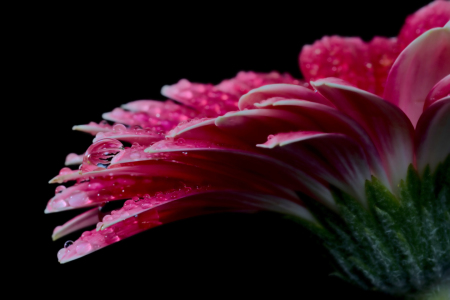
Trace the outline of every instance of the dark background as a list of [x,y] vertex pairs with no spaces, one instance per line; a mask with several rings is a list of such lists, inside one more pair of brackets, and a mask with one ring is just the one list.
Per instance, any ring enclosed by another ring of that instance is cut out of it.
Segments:
[[[294,5],[278,1],[246,7],[242,3],[212,2],[206,6],[149,3],[147,7],[128,7],[108,5],[101,7],[40,7],[22,40],[27,63],[23,70],[30,82],[21,88],[13,100],[31,132],[26,140],[25,155],[33,157],[34,174],[29,178],[17,180],[16,190],[28,195],[26,209],[20,214],[21,232],[15,236],[18,253],[22,253],[12,274],[22,281],[36,284],[32,291],[61,296],[87,293],[84,289],[91,285],[98,292],[106,294],[129,290],[131,295],[144,294],[150,298],[162,291],[167,298],[174,294],[201,295],[214,299],[221,295],[256,297],[271,292],[298,298],[311,299],[333,296],[354,299],[371,296],[354,290],[350,286],[328,275],[330,271],[317,246],[299,227],[270,214],[243,215],[231,214],[202,217],[166,225],[138,235],[66,265],[57,264],[56,254],[67,239],[76,239],[80,232],[52,243],[51,237],[52,229],[74,216],[72,212],[49,215],[43,213],[46,203],[53,195],[55,186],[47,185],[48,180],[58,173],[68,152],[85,152],[91,141],[91,136],[70,130],[73,125],[101,121],[101,114],[132,100],[143,99],[164,99],[159,93],[163,84],[173,84],[183,77],[195,82],[219,83],[222,79],[234,77],[239,70],[288,72],[300,79],[297,58],[302,46],[326,35],[359,36],[368,41],[375,35],[396,36],[406,16],[425,5],[428,1],[401,1],[402,5],[393,6],[394,1],[362,1],[358,3],[342,1],[297,1]],[[21,98],[24,90],[33,94],[27,99]],[[23,168],[14,168],[23,176]]]

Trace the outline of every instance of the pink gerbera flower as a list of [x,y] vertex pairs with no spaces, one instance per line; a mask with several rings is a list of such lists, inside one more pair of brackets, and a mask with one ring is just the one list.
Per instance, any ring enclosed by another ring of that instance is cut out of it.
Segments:
[[[68,154],[66,165],[80,165],[78,171],[64,167],[51,183],[76,182],[71,187],[59,186],[47,206],[46,213],[86,207],[90,209],[54,230],[53,240],[95,224],[97,229],[86,231],[74,242],[69,241],[58,253],[58,260],[63,263],[76,259],[148,229],[189,217],[220,212],[252,212],[264,210],[280,213],[303,224],[322,239],[337,265],[337,275],[365,289],[374,289],[397,296],[432,291],[442,296],[450,278],[450,24],[450,2],[435,1],[408,18],[398,37],[390,39],[377,37],[367,44],[358,38],[325,37],[302,50],[298,61],[306,81],[294,79],[289,74],[241,72],[234,78],[216,85],[193,83],[186,80],[162,88],[162,94],[170,99],[164,102],[148,100],[134,101],[103,115],[110,123],[80,125],[73,128],[96,136],[84,155]],[[109,211],[100,208],[119,200],[126,200],[120,209]]]

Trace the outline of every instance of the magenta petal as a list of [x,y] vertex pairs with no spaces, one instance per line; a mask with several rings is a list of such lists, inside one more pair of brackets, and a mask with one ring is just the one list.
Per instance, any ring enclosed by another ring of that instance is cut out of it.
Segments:
[[285,109],[288,111],[301,115],[306,116],[321,126],[323,132],[330,133],[341,133],[350,137],[359,143],[365,152],[368,162],[375,176],[386,185],[389,185],[386,173],[382,165],[382,162],[379,154],[374,144],[366,132],[359,124],[349,117],[336,109],[319,104],[306,101],[296,100],[282,100],[273,104],[273,107]]
[[371,67],[373,70],[375,82],[375,94],[382,97],[385,87],[385,85],[389,72],[399,53],[398,47],[397,38],[374,37],[372,41],[369,44],[369,51],[371,63]]
[[256,144],[265,141],[268,135],[295,130],[320,130],[320,126],[311,121],[308,117],[300,116],[296,114],[282,110],[270,109],[253,109],[229,113],[216,119],[215,124],[222,130],[250,144]]
[[416,130],[416,154],[418,170],[422,173],[427,165],[430,165],[431,173],[435,170],[438,164],[444,161],[446,157],[450,154],[450,141],[449,137],[450,129],[450,97],[446,97],[437,101],[425,110],[418,122]]
[[408,46],[415,39],[426,31],[433,28],[439,27],[443,27],[450,18],[450,3],[446,0],[443,1],[437,0],[423,7],[407,18],[400,32],[398,37],[399,41],[400,50],[402,50]]
[[99,221],[99,208],[96,207],[85,212],[79,215],[67,222],[61,226],[57,226],[54,230],[52,237],[54,241],[58,239],[71,233],[86,227],[94,225]]
[[[173,200],[157,207],[148,209],[146,201],[140,201],[136,203],[136,210],[141,212],[134,215],[130,214],[129,217],[115,224],[109,224],[109,227],[104,226],[104,222],[98,223],[97,230],[93,230],[85,233],[69,247],[61,249],[58,253],[58,259],[62,264],[86,255],[145,230],[182,219],[195,216],[220,212],[254,212],[262,209],[266,210],[270,210],[296,216],[311,222],[316,222],[313,216],[303,207],[279,197],[268,196],[263,194],[242,193],[232,191],[226,192],[222,191],[216,192],[213,191],[208,193],[204,193]],[[111,216],[106,216],[106,222],[110,222],[108,217],[115,219]],[[135,208],[129,210],[134,211]]]
[[311,45],[304,46],[299,57],[299,62],[302,73],[307,81],[316,80],[329,77],[337,77],[349,82],[356,87],[375,93],[375,83],[371,60],[369,54],[369,46],[359,38],[345,38],[337,36],[325,37]]
[[66,156],[65,164],[66,166],[73,165],[80,165],[83,161],[84,153],[79,155],[75,153],[71,153]]
[[83,125],[79,125],[73,126],[72,130],[74,130],[88,133],[94,135],[95,135],[100,132],[107,132],[112,130],[112,126],[107,123],[106,121],[102,121],[102,122],[98,124],[94,122],[90,122],[89,124]]
[[425,100],[432,87],[450,73],[450,29],[444,28],[437,28],[427,31],[411,43],[399,56],[390,71],[386,84],[384,98],[394,104],[401,108],[410,119],[413,125],[415,126],[423,110]]
[[301,85],[305,87],[311,88],[309,84],[301,80],[296,79],[287,73],[281,74],[275,71],[268,73],[262,73],[248,72],[240,71],[235,78],[229,79],[224,80],[216,86],[217,89],[227,93],[235,95],[239,97],[253,89],[266,85],[277,84],[288,84]]
[[277,145],[281,147],[282,152],[280,156],[283,159],[290,162],[293,166],[302,170],[314,170],[314,175],[325,180],[331,184],[359,199],[365,204],[365,181],[370,179],[370,170],[361,147],[353,139],[341,134],[333,134],[318,132],[293,132],[278,134],[271,138],[264,144],[257,146],[268,148],[273,148]]
[[348,86],[338,84],[331,82],[327,79],[316,81],[311,84],[324,96],[334,103],[339,110],[352,118],[359,123],[361,127],[365,130],[375,145],[381,156],[383,166],[387,173],[390,181],[392,190],[395,192],[400,181],[406,174],[408,167],[413,161],[413,139],[414,129],[406,115],[397,107],[373,94]]
[[[153,130],[149,129],[143,129],[139,127],[129,129],[119,125],[119,126],[114,126],[112,131],[104,132],[98,132],[93,140],[93,144],[103,139],[108,138],[115,139],[121,141],[127,142],[132,144],[137,143],[143,145],[148,145],[164,138],[164,135],[157,133]],[[116,128],[119,127],[120,130]]]
[[439,100],[445,97],[450,95],[450,74],[449,74],[437,83],[431,90],[427,96],[425,101],[423,110],[425,111],[430,105]]
[[307,100],[313,102],[324,104],[330,106],[334,106],[330,102],[319,94],[315,93],[311,90],[302,86],[293,85],[285,84],[274,84],[272,85],[268,85],[252,90],[246,94],[241,97],[239,101],[239,109],[242,110],[247,109],[254,108],[254,104],[276,97],[277,98],[292,99]]
[[200,112],[204,116],[209,117],[213,117],[221,115],[229,111],[236,110],[237,108],[238,97],[234,95],[221,91],[211,84],[192,83],[185,79],[181,79],[177,84],[164,86],[161,91],[164,96],[168,97],[195,109]]

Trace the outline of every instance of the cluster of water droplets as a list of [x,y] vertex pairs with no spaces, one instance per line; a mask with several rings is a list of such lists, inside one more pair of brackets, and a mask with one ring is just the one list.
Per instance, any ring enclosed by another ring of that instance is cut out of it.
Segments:
[[207,184],[203,185],[186,185],[186,184],[177,188],[167,190],[163,192],[158,192],[152,195],[146,194],[140,197],[136,196],[129,200],[125,201],[124,206],[118,210],[113,210],[110,214],[103,217],[102,222],[97,223],[97,230],[101,230],[106,227],[130,217],[135,217],[142,213],[165,203],[191,195],[205,192],[211,189],[211,185]]
[[67,241],[62,249],[57,254],[59,261],[68,261],[88,254],[140,232],[162,224],[160,221],[157,210],[150,210],[134,217],[126,219],[102,230],[98,231],[96,229],[89,231],[85,231],[77,241]]
[[268,73],[262,73],[248,72],[242,71],[237,74],[235,78],[224,80],[215,87],[222,91],[235,95],[239,97],[247,93],[251,90],[259,87],[264,85],[281,83],[290,84],[301,85],[305,85],[309,88],[309,84],[303,81],[298,80],[294,78],[288,73],[281,74],[275,71]]
[[139,136],[139,141],[145,141],[145,138],[148,138],[149,143],[153,140],[161,139],[165,132],[156,132],[154,128],[146,127],[148,128],[143,128],[138,125],[133,126],[129,128],[122,124],[115,124],[111,131],[103,132],[98,132],[94,138],[94,142],[98,141],[105,138],[115,138],[119,136]]
[[115,108],[112,112],[104,114],[104,118],[118,123],[122,123],[127,124],[131,126],[140,126],[143,128],[150,128],[153,132],[157,132],[161,131],[166,132],[175,127],[178,123],[182,121],[198,115],[198,113],[193,110],[187,115],[183,112],[166,112],[162,111],[159,113],[150,114],[147,112],[138,111],[140,112],[133,112],[127,111],[121,108]]

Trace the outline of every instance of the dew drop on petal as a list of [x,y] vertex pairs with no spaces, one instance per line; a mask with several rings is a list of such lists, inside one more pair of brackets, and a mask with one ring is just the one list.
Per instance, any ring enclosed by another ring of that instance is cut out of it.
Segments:
[[78,192],[80,193],[76,193],[70,196],[68,200],[69,201],[69,205],[73,207],[77,207],[82,206],[87,203],[89,199],[86,193],[84,192]]
[[105,215],[107,216],[103,217],[102,221],[104,222],[108,222],[113,220],[113,217],[110,215]]
[[62,191],[66,189],[67,188],[63,185],[58,185],[60,186],[57,186],[55,190],[55,194],[61,193]]
[[65,242],[64,247],[66,249],[72,245],[73,243],[73,241],[71,240],[69,240]]
[[66,167],[65,167],[61,169],[59,173],[59,175],[64,175],[73,173],[72,172],[72,170],[70,168]]
[[87,242],[80,242],[76,247],[76,253],[80,255],[83,255],[89,252],[92,248],[91,244]]
[[270,140],[274,138],[276,136],[272,135],[269,135],[267,139]]
[[58,261],[60,261],[66,253],[67,250],[64,248],[63,248],[59,250],[57,254]]
[[67,206],[67,202],[62,199],[60,199],[52,201],[51,206],[55,209],[59,209],[63,208]]
[[123,132],[127,130],[125,129],[127,129],[125,125],[121,124],[117,124],[113,126],[113,131],[119,133],[119,132]]

